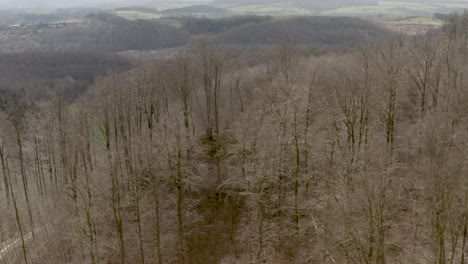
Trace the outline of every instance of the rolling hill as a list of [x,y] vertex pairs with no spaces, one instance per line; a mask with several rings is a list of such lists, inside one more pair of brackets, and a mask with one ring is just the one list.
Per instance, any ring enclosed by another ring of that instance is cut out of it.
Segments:
[[289,1],[281,0],[216,0],[215,3],[222,4],[248,5],[266,4],[277,3],[291,3],[300,7],[306,8],[310,10],[314,10],[317,11],[334,9],[344,7],[354,6],[359,5],[377,5],[379,1],[375,0],[329,0],[325,1],[321,0],[293,0]]
[[270,20],[259,23],[242,25],[227,31],[221,34],[220,38],[224,43],[238,45],[270,45],[288,41],[300,45],[339,46],[345,47],[354,46],[364,42],[388,35],[388,31],[376,25],[364,20],[356,18],[340,17],[292,17],[288,18]]

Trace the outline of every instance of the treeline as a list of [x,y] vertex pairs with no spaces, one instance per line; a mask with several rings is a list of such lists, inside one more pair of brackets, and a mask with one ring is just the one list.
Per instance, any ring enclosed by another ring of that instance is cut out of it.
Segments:
[[0,125],[0,156],[2,187],[2,238],[18,238],[35,230],[36,240],[21,242],[15,253],[2,258],[9,263],[248,263],[465,263],[468,224],[467,139],[467,30],[462,23],[452,23],[441,35],[430,32],[421,40],[397,36],[360,48],[349,54],[302,58],[292,44],[279,45],[273,58],[260,65],[246,67],[243,62],[227,57],[225,48],[213,39],[202,39],[173,59],[151,63],[134,70],[100,79],[85,96],[71,104],[67,103],[62,90],[57,88],[54,99],[33,109],[26,102],[7,108],[2,114]]

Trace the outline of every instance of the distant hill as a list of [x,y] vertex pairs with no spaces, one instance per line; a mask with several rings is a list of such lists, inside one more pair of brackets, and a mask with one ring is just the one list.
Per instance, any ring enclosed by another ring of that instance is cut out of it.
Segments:
[[364,5],[378,5],[379,1],[377,0],[325,0],[327,1],[319,0],[293,0],[293,4],[294,3],[299,6],[308,9],[318,11],[322,11],[335,9],[345,7]]
[[153,13],[158,13],[158,10],[154,8],[147,7],[141,6],[130,6],[126,7],[121,7],[115,8],[115,11],[129,11],[136,12]]
[[291,1],[283,0],[215,0],[215,3],[222,4],[250,5],[264,4],[275,3],[292,3],[300,7],[312,10],[319,11],[335,9],[339,8],[360,5],[377,5],[379,0],[289,0]]
[[200,13],[209,14],[224,13],[228,13],[229,11],[223,8],[221,8],[209,5],[195,5],[191,6],[185,7],[180,8],[168,9],[162,11],[163,14],[172,14],[170,15],[179,14],[187,14]]
[[187,32],[155,20],[142,20],[132,21],[112,14],[102,13],[87,15],[84,23],[67,24],[66,27],[58,29],[48,29],[35,33],[28,33],[4,34],[0,33],[0,52],[21,52],[34,50],[49,51],[69,51],[92,52],[117,52],[131,50],[155,50],[182,46],[189,42],[191,35]]
[[17,54],[0,54],[0,75],[4,77],[0,81],[0,111],[4,109],[9,100],[6,99],[16,96],[14,91],[21,91],[28,95],[30,101],[41,100],[47,98],[52,89],[60,82],[68,98],[73,98],[80,94],[91,85],[98,76],[108,73],[109,71],[116,72],[128,71],[131,67],[131,63],[119,56],[82,52],[39,52],[35,51]]
[[100,13],[87,16],[88,24],[84,26],[78,26],[64,29],[61,33],[63,41],[67,41],[71,40],[79,43],[83,48],[90,47],[97,49],[99,51],[115,51],[138,50],[153,50],[180,46],[185,44],[189,41],[190,35],[186,32],[165,24],[155,21],[142,20],[132,21],[110,14]]
[[254,24],[248,24],[237,27],[220,34],[220,38],[224,43],[238,45],[270,45],[288,41],[298,45],[314,45],[323,46],[346,47],[354,46],[381,37],[383,37],[391,33],[385,29],[362,19],[345,17],[292,17],[294,18],[276,19]]
[[236,27],[238,27],[247,24],[255,23],[259,23],[273,19],[272,17],[266,16],[235,16],[231,17],[216,19],[204,18],[186,17],[180,18],[182,26],[181,28],[193,34],[199,34],[210,33],[215,34],[224,32]]
[[129,23],[132,22],[124,18],[113,14],[101,12],[97,12],[99,13],[91,13],[85,16],[86,19],[92,22],[105,22],[118,25],[123,24]]
[[387,30],[372,23],[358,18],[317,16],[297,17],[239,16],[216,19],[185,17],[170,17],[182,26],[179,28],[166,24],[160,20],[129,20],[113,14],[105,13],[94,13],[86,16],[83,23],[68,24],[64,28],[56,29],[45,29],[35,33],[0,34],[0,52],[11,52],[15,53],[34,50],[49,51],[100,52],[117,52],[133,50],[154,50],[179,47],[188,44],[194,35],[205,34],[216,35],[220,41],[226,44],[250,46],[274,45],[287,41],[300,45],[340,47],[351,47],[390,34]]

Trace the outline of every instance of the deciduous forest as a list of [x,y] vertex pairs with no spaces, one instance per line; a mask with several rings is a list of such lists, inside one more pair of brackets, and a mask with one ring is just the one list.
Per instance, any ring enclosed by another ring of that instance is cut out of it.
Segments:
[[[353,43],[348,48],[320,53],[312,52],[303,43],[287,38],[254,54],[225,43],[221,35],[199,35],[169,56],[137,63],[118,55],[60,52],[1,56],[0,72],[10,72],[1,77],[0,111],[0,263],[156,263],[208,264],[263,263],[413,263],[466,264],[468,248],[468,17],[466,13],[451,16],[447,25],[415,37],[395,33],[375,34],[362,44],[337,27],[320,35],[333,40],[338,35]],[[365,38],[370,35],[357,24],[350,25]],[[144,22],[131,22],[134,26],[145,27]],[[186,39],[186,33],[177,33],[177,38]],[[151,43],[144,41],[127,45]]]

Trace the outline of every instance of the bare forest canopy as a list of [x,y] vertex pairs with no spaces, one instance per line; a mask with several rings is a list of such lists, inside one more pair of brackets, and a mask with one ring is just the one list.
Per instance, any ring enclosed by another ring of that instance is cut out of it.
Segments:
[[[204,30],[220,34],[197,35],[172,55],[133,64],[112,52],[104,43],[112,43],[115,50],[153,44],[151,36],[176,29],[148,21],[130,21],[110,15],[96,14],[88,17],[89,25],[55,31],[58,41],[89,43],[90,51],[39,51],[1,53],[0,61],[0,253],[2,263],[121,263],[180,263],[184,264],[251,263],[466,263],[468,231],[468,136],[468,13],[453,15],[444,27],[417,37],[390,34],[359,19],[325,18],[273,18],[221,30]],[[358,45],[332,53],[309,54],[300,43]],[[226,45],[252,32],[267,40],[242,40],[247,47]],[[288,31],[298,38],[277,42]],[[186,42],[191,34],[180,28],[179,33]],[[375,40],[359,43],[357,38]],[[60,37],[68,31],[71,39]],[[263,47],[257,43],[276,44]]]

